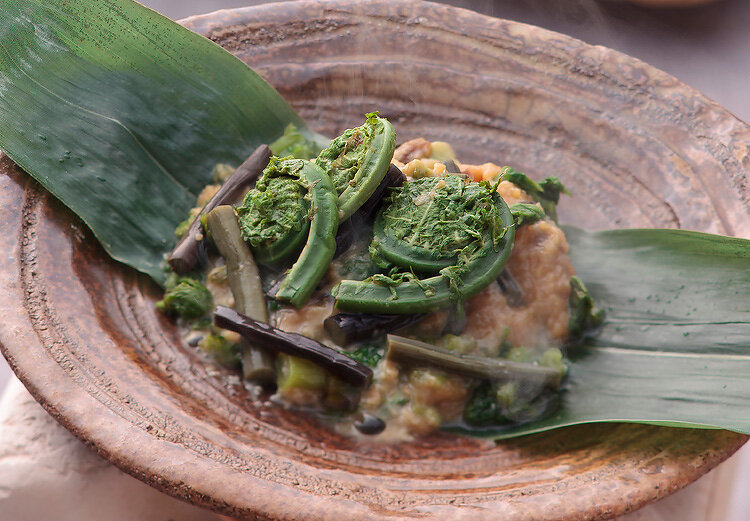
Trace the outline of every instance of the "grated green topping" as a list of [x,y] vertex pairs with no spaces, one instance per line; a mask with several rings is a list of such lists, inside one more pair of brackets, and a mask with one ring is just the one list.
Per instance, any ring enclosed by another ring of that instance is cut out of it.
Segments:
[[316,164],[329,174],[338,195],[342,194],[352,183],[364,160],[365,154],[377,132],[379,126],[382,126],[376,113],[366,114],[367,119],[364,125],[351,129],[346,130],[343,134],[334,139],[317,157]]
[[393,189],[383,205],[384,231],[410,247],[425,250],[440,258],[454,258],[460,263],[466,262],[483,247],[484,243],[492,237],[494,245],[499,242],[506,229],[495,201],[495,189],[488,183],[477,183],[465,180],[461,177],[449,175],[445,177],[427,177],[408,182],[401,187]]
[[298,173],[303,164],[301,160],[289,159],[284,160],[273,157],[257,182],[256,187],[248,192],[241,206],[237,210],[242,236],[254,248],[267,248],[290,237],[299,234],[308,222],[307,188],[301,180]]

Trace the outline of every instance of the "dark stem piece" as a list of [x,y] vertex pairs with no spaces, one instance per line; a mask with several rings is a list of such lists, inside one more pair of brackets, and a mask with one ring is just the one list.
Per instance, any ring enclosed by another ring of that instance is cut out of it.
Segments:
[[504,269],[501,273],[497,280],[501,290],[505,297],[508,305],[512,307],[520,307],[524,305],[523,291],[520,285],[507,269]]
[[399,315],[356,313],[341,313],[327,317],[324,322],[324,327],[336,344],[343,346],[356,342],[370,339],[396,330],[414,323],[424,317],[424,314],[405,314]]
[[179,274],[191,272],[205,261],[205,238],[201,234],[202,227],[201,220],[204,215],[220,205],[230,203],[239,197],[261,173],[268,163],[272,154],[270,148],[265,145],[261,145],[243,162],[227,180],[215,195],[208,202],[190,226],[187,232],[179,242],[172,252],[167,261],[173,271]]
[[305,336],[280,330],[264,323],[256,321],[227,307],[219,306],[214,313],[214,323],[218,327],[234,331],[240,334],[252,343],[270,350],[283,353],[308,360],[322,367],[335,376],[354,386],[361,387],[367,387],[371,383],[373,374],[370,368],[333,349]]
[[363,230],[369,228],[379,208],[383,198],[386,195],[388,188],[401,186],[405,182],[406,177],[396,165],[390,164],[389,168],[381,182],[367,201],[348,219],[340,224],[338,233],[336,237],[336,251],[334,257],[337,257],[345,252],[357,239],[363,232]]
[[426,365],[431,366],[461,375],[487,380],[498,381],[520,381],[535,382],[542,386],[558,389],[563,375],[560,370],[535,364],[518,362],[492,358],[458,354],[434,345],[394,335],[388,335],[386,357],[394,361],[422,366]]

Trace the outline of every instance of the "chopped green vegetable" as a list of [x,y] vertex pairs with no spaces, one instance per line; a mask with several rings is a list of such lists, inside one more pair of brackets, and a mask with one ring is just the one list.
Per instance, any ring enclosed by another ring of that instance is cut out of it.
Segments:
[[310,159],[316,156],[320,150],[316,143],[302,135],[294,124],[290,123],[285,129],[283,135],[269,145],[274,155],[280,157],[292,157],[296,159]]
[[301,160],[283,160],[273,156],[253,189],[248,192],[241,206],[236,208],[243,237],[252,247],[256,260],[263,264],[274,264],[285,261],[298,252],[307,237],[310,224],[306,182],[299,177],[303,164]]
[[517,203],[510,206],[509,208],[513,217],[517,228],[524,225],[532,224],[540,220],[543,220],[546,216],[545,212],[538,204],[522,203]]
[[503,180],[511,182],[526,192],[536,201],[541,205],[547,215],[556,222],[557,216],[556,205],[558,204],[561,192],[569,196],[571,194],[557,177],[549,177],[537,183],[524,174],[510,167],[505,167],[501,173]]
[[312,390],[325,388],[327,375],[326,371],[318,365],[308,360],[281,353],[277,357],[277,377],[278,389],[282,392],[293,388],[312,389]]
[[213,305],[213,300],[210,292],[200,281],[193,279],[184,277],[178,279],[168,286],[163,298],[156,303],[156,308],[165,313],[176,315],[186,319],[190,319],[199,318],[206,315],[211,309]]
[[596,307],[592,298],[580,278],[573,276],[570,280],[570,285],[571,291],[569,299],[569,303],[570,315],[568,325],[569,334],[573,337],[581,336],[585,332],[600,326],[604,319],[604,311]]
[[350,352],[344,352],[350,357],[370,367],[375,367],[383,357],[383,346],[376,344],[363,344],[355,350]]
[[336,138],[318,155],[316,162],[329,176],[338,195],[339,221],[344,221],[354,213],[372,194],[381,182],[389,167],[395,148],[395,132],[392,126],[386,119],[378,117],[377,113],[366,114],[366,121],[362,126],[346,130],[343,134]]
[[237,368],[240,362],[239,353],[239,345],[228,341],[224,336],[212,333],[203,338],[198,344],[203,351],[213,357],[216,362],[220,365],[229,368]]
[[459,335],[447,334],[440,338],[438,342],[438,346],[460,354],[466,354],[475,351],[477,346],[477,340],[473,337],[469,335]]

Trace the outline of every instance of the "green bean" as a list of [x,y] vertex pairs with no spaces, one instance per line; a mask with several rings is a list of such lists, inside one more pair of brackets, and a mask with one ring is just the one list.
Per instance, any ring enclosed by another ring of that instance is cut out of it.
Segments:
[[310,162],[301,160],[294,160],[299,162],[298,171],[300,178],[307,186],[311,201],[310,216],[310,228],[307,242],[300,255],[280,285],[274,297],[280,300],[289,302],[298,308],[304,305],[328,269],[336,248],[335,238],[338,226],[338,213],[337,200],[334,188],[329,177],[321,168]]

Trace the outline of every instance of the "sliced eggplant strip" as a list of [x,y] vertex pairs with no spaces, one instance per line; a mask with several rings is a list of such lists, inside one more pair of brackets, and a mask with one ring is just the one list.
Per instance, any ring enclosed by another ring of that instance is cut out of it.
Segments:
[[333,375],[350,384],[357,387],[368,387],[372,381],[373,373],[370,368],[327,346],[305,336],[280,330],[264,323],[256,321],[228,307],[218,306],[214,313],[214,322],[216,326],[239,333],[251,343],[279,353],[283,353],[310,361],[320,366]]
[[357,342],[371,339],[410,325],[423,318],[425,314],[403,314],[399,315],[387,314],[345,313],[341,313],[328,317],[324,322],[324,327],[336,344],[344,346]]

